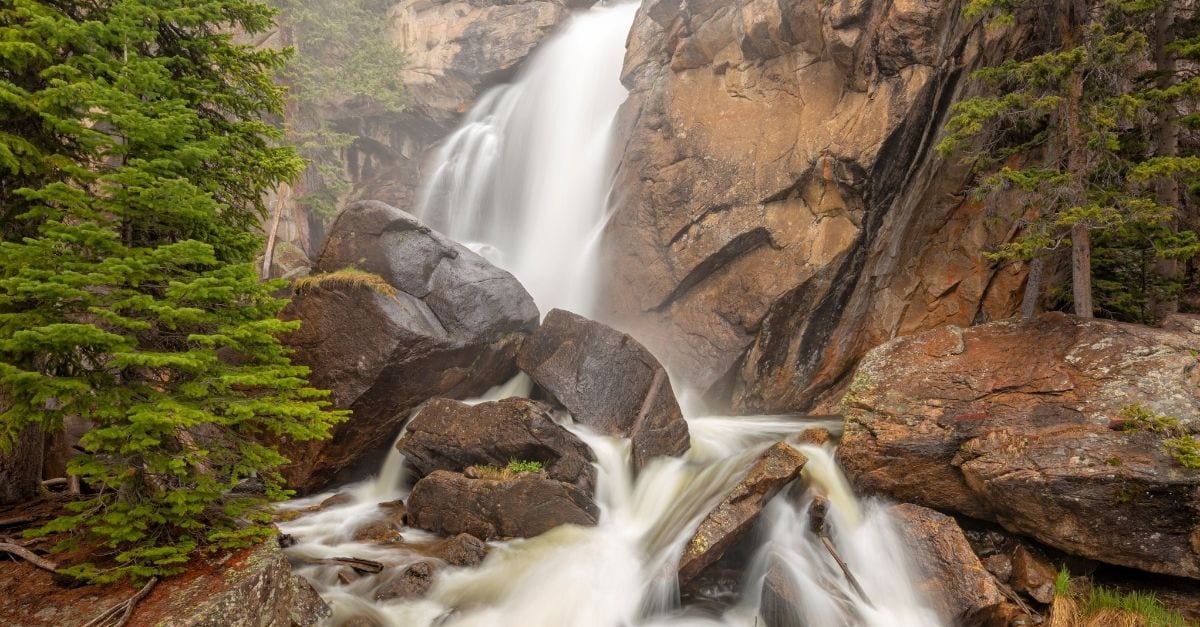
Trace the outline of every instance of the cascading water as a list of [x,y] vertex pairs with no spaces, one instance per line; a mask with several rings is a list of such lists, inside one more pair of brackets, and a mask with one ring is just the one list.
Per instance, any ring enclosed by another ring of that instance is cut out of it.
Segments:
[[[744,475],[765,448],[804,429],[821,426],[835,430],[841,426],[787,417],[701,417],[686,409],[692,440],[691,450],[681,458],[657,458],[634,476],[628,441],[595,434],[562,416],[563,424],[591,448],[597,460],[596,502],[601,512],[596,527],[562,526],[535,538],[492,543],[489,558],[476,568],[443,568],[422,600],[375,600],[405,567],[425,558],[415,546],[434,537],[405,527],[403,544],[388,547],[354,540],[355,530],[387,512],[377,504],[407,498],[401,456],[393,450],[377,479],[341,489],[351,502],[300,516],[279,526],[298,541],[287,552],[335,610],[331,622],[412,627],[660,627],[690,625],[748,626],[769,624],[760,616],[761,588],[769,570],[798,600],[794,625],[938,625],[938,620],[913,590],[901,546],[880,503],[856,501],[828,449],[807,447],[802,497],[773,499],[760,523],[764,540],[747,568],[740,602],[720,612],[681,606],[675,563],[699,522]],[[591,249],[603,221],[612,172],[610,139],[613,118],[626,93],[617,79],[637,3],[623,3],[578,13],[561,33],[538,50],[516,82],[487,93],[443,148],[423,191],[420,213],[432,226],[469,245],[516,275],[545,311],[556,306],[587,314],[594,286]],[[851,585],[822,541],[807,526],[814,493],[829,499],[826,537],[854,574],[860,590]],[[374,560],[388,567],[383,574],[348,582],[339,581],[339,567],[319,560],[345,556]],[[487,395],[494,399],[529,394],[529,380],[521,377]],[[289,503],[285,508],[306,512],[328,494]]]
[[418,215],[434,228],[467,245],[516,276],[540,305],[551,305],[588,314],[593,290],[591,255],[612,179],[611,129],[617,110],[628,94],[619,81],[626,39],[637,7],[636,2],[598,8],[575,17],[560,36],[552,39],[533,55],[525,71],[514,84],[498,87],[485,94],[437,154],[437,165],[422,190]]

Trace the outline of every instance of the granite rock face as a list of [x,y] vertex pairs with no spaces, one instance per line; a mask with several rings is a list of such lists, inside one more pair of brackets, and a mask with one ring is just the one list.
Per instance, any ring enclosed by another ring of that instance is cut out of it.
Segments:
[[[284,472],[291,486],[308,492],[374,471],[412,409],[434,396],[465,398],[478,395],[516,375],[515,356],[525,338],[537,327],[539,314],[531,298],[515,278],[398,209],[379,202],[358,202],[346,208],[336,221],[311,276],[281,315],[301,321],[301,328],[286,338],[298,361],[312,369],[311,380],[316,387],[331,390],[335,406],[352,410],[352,419],[336,427],[330,440],[283,445],[284,451],[294,462]],[[369,273],[383,286],[339,281],[337,272],[348,269]]]
[[1200,578],[1200,471],[1184,467],[1171,453],[1170,439],[1200,433],[1200,336],[1188,331],[1158,329],[1046,313],[1032,321],[1011,320],[968,328],[947,327],[892,341],[872,351],[860,365],[844,401],[847,423],[838,458],[855,484],[864,491],[996,523],[1062,551],[1108,563],[1177,576]]
[[1023,30],[990,31],[962,18],[962,3],[953,0],[878,2],[777,2],[773,0],[646,0],[631,33],[623,80],[631,92],[618,117],[621,156],[612,218],[604,239],[609,275],[600,318],[637,334],[684,384],[710,390],[712,398],[743,413],[805,411],[819,403],[867,350],[892,337],[948,324],[1003,318],[1013,313],[1025,271],[1018,265],[991,265],[981,254],[1012,237],[1010,218],[986,219],[982,206],[962,193],[970,173],[963,167],[941,159],[932,151],[950,103],[966,94],[968,73],[982,61],[999,59],[1024,40]]
[[571,413],[575,420],[605,434],[630,437],[634,467],[639,469],[656,456],[682,454],[690,445],[688,429],[665,369],[650,351],[630,336],[607,326],[566,311],[555,309],[548,314],[542,324],[523,346],[518,356],[518,365],[539,386],[547,391]]

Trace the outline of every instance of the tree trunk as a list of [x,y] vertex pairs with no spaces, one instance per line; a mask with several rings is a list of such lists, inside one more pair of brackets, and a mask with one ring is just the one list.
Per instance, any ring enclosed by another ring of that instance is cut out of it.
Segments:
[[[1066,103],[1067,143],[1067,168],[1070,175],[1070,199],[1075,207],[1081,206],[1087,201],[1086,180],[1088,175],[1087,150],[1081,122],[1081,112],[1084,94],[1084,67],[1076,66],[1070,74]],[[1071,227],[1072,250],[1072,281],[1075,315],[1087,318],[1093,317],[1091,285],[1091,241],[1087,223],[1076,223]],[[1071,11],[1064,19],[1063,41],[1065,49],[1070,50],[1080,45],[1078,33],[1085,27],[1087,6],[1084,0],[1070,0]]]
[[[1157,88],[1168,89],[1173,85],[1177,69],[1175,56],[1167,49],[1174,37],[1174,7],[1167,1],[1155,15],[1154,51],[1157,75]],[[1158,157],[1178,157],[1178,117],[1173,101],[1162,104],[1158,112],[1158,125],[1156,130],[1155,153]],[[1161,205],[1178,211],[1182,202],[1178,177],[1168,176],[1156,181],[1156,200]],[[1160,320],[1170,314],[1179,312],[1178,296],[1154,296],[1151,303],[1151,310],[1156,318]],[[1162,259],[1157,262],[1156,273],[1169,281],[1177,281],[1181,275],[1181,263],[1173,259]],[[1168,223],[1172,231],[1178,231],[1178,217],[1174,214]]]
[[1021,318],[1026,319],[1032,318],[1036,315],[1038,307],[1038,302],[1041,292],[1041,286],[1045,263],[1044,259],[1040,256],[1034,258],[1029,265],[1029,270],[1021,307]]
[[27,501],[39,495],[41,488],[44,442],[44,437],[41,429],[28,425],[21,431],[13,448],[9,451],[0,450],[0,506]]

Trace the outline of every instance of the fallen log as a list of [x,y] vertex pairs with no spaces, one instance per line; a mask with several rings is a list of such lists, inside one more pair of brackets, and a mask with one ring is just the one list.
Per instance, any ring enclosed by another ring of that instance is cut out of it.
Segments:
[[57,564],[35,554],[24,547],[11,543],[5,542],[0,544],[0,552],[12,554],[25,560],[37,567],[52,572],[57,571]]

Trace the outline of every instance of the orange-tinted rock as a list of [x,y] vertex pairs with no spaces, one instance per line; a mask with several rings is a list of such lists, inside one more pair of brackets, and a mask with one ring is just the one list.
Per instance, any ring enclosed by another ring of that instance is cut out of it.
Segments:
[[631,35],[623,76],[632,93],[618,116],[621,152],[612,220],[606,226],[607,282],[601,318],[636,333],[682,382],[705,389],[715,385],[714,395],[747,413],[807,410],[869,349],[897,333],[910,333],[945,324],[1008,317],[1014,310],[1025,271],[1018,265],[997,267],[981,255],[1009,239],[1017,216],[988,212],[961,192],[972,176],[970,169],[935,156],[933,149],[949,103],[969,88],[970,69],[983,59],[998,60],[1023,42],[1020,32],[984,32],[952,2],[779,2],[775,0],[657,0],[644,2]]
[[918,587],[940,616],[950,624],[1007,627],[1011,618],[1017,614],[1016,608],[1008,603],[990,574],[973,551],[962,530],[953,518],[925,508],[910,504],[892,506],[890,512],[897,525],[902,540],[913,560]]
[[1136,406],[1179,419],[1177,430],[1200,430],[1200,374],[1195,355],[1200,349],[1199,335],[1046,313],[1028,322],[1012,320],[964,329],[949,327],[888,342],[864,358],[845,398],[847,424],[838,456],[851,479],[865,491],[994,522],[1070,554],[1160,573],[1200,578],[1200,473],[1183,467],[1164,448],[1164,435],[1148,429],[1122,430],[1111,427],[1126,423],[1126,409]]
[[678,567],[680,582],[686,582],[695,577],[708,566],[720,559],[729,548],[748,532],[768,501],[790,482],[799,476],[808,458],[787,443],[778,443],[762,454],[746,475],[702,521],[685,548]]

